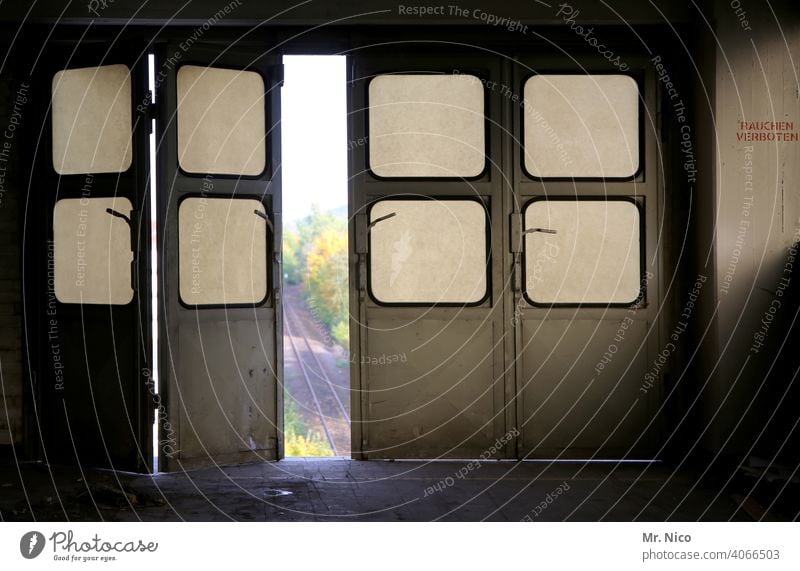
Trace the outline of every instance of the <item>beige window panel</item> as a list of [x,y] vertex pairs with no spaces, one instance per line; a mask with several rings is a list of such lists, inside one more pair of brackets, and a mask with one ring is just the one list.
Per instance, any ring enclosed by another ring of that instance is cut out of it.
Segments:
[[524,162],[527,172],[534,176],[544,178],[629,178],[639,170],[639,97],[638,86],[633,78],[623,75],[535,75],[526,81],[524,88]]
[[65,70],[55,74],[52,84],[52,130],[53,138],[52,159],[55,171],[61,175],[77,174],[119,172],[127,170],[132,162],[131,78],[129,67],[121,65],[115,65]]
[[266,213],[263,204],[256,199],[191,197],[181,201],[179,209],[179,269],[180,295],[183,302],[188,305],[211,305],[254,304],[264,301],[267,295],[267,221],[254,212]]
[[525,281],[528,298],[536,303],[549,304],[631,304],[639,298],[641,285],[640,213],[636,203],[624,200],[541,200],[531,203],[525,210],[525,228],[552,230],[556,233],[533,231],[526,234],[525,265]]
[[53,217],[54,237],[53,266],[55,295],[59,302],[66,303],[125,305],[133,300],[131,268],[133,257],[131,245],[131,229],[126,221],[109,213],[108,208],[129,218],[132,210],[131,202],[125,198],[83,198],[59,200],[55,205]]
[[486,161],[485,147],[484,91],[480,79],[471,75],[379,75],[369,83],[369,159],[371,172],[382,177],[476,177],[484,171]]
[[[487,292],[486,217],[485,209],[480,203],[470,200],[382,200],[373,206],[370,213],[370,221],[375,222],[370,231],[370,282],[372,295],[381,303],[474,303],[482,300]],[[376,220],[393,213],[395,215],[380,221]]]
[[261,75],[255,72],[186,65],[179,68],[177,75],[177,88],[178,102],[177,119],[179,164],[185,172],[202,174],[206,173],[251,176],[260,175],[266,168],[266,151],[265,86]]

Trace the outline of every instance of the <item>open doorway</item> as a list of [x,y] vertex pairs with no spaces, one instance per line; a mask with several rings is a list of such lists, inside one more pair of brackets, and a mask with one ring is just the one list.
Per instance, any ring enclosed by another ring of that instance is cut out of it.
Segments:
[[342,56],[303,56],[284,56],[285,81],[282,92],[283,263],[284,369],[284,432],[285,456],[350,456],[350,389],[348,303],[347,169],[346,58]]

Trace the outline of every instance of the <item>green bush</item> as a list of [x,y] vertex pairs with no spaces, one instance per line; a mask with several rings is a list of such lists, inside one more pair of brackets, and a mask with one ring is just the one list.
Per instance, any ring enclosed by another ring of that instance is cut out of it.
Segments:
[[317,433],[308,433],[304,436],[296,433],[290,430],[286,430],[285,435],[285,456],[292,456],[310,457],[321,456],[332,456],[333,452],[328,442]]
[[336,342],[346,349],[349,347],[349,324],[347,319],[344,319],[337,322],[333,327],[331,331],[332,336]]
[[297,409],[296,402],[286,395],[284,401],[284,432],[285,456],[333,456],[333,451],[329,442],[318,433],[310,430]]

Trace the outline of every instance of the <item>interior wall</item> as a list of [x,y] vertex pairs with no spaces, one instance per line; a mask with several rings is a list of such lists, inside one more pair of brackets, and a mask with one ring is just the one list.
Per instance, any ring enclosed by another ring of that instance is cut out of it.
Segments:
[[[704,446],[709,452],[741,462],[752,454],[766,456],[790,452],[783,445],[798,414],[779,406],[792,391],[792,368],[787,361],[798,347],[784,346],[797,313],[796,285],[790,278],[798,276],[789,259],[791,246],[800,238],[800,143],[795,139],[800,129],[800,102],[797,65],[800,60],[800,14],[792,3],[750,5],[717,0],[714,5],[716,48],[713,97],[715,126],[714,218],[706,217],[701,233],[710,234],[715,242],[715,294],[718,307],[712,333],[713,351],[705,351],[704,369],[695,382],[710,381],[704,395]],[[794,141],[741,141],[741,121],[787,121],[793,124],[784,129]]]
[[19,220],[21,186],[18,159],[21,143],[19,130],[26,100],[26,90],[15,78],[3,75],[0,81],[0,394],[0,446],[21,442],[22,436],[23,385],[22,378],[22,311],[20,245],[21,230]]

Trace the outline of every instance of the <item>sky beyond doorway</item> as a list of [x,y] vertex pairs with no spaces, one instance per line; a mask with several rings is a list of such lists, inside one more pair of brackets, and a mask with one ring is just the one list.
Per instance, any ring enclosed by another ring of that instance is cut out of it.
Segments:
[[318,204],[323,212],[346,206],[347,184],[346,58],[342,56],[284,56],[285,78],[282,95],[282,131],[283,221],[289,225],[309,214],[311,204]]

